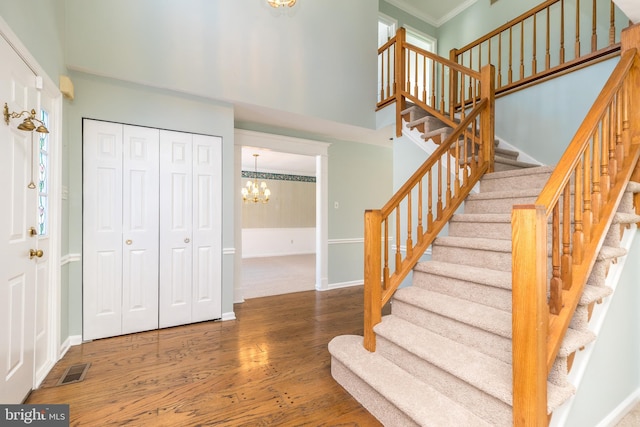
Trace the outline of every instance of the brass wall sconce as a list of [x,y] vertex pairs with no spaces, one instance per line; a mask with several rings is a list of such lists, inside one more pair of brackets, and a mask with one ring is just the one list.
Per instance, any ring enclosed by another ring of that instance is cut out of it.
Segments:
[[[9,112],[7,103],[5,103],[4,108],[4,119],[6,124],[9,125],[12,118],[20,118],[26,115],[22,122],[16,127],[20,130],[25,131],[34,131],[41,133],[50,133],[46,127],[43,122],[35,117],[36,112],[33,108],[30,112],[25,110],[19,113],[13,112]],[[39,124],[36,128],[34,121]]]

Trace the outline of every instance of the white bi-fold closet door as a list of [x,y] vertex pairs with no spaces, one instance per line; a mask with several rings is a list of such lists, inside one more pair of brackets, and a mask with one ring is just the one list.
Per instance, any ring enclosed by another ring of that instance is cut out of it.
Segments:
[[87,340],[213,319],[221,318],[221,138],[85,119],[83,125],[83,337]]

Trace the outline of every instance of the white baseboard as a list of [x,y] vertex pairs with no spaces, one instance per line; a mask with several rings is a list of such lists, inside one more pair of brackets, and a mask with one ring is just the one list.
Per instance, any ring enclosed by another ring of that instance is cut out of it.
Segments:
[[361,286],[363,285],[363,281],[361,280],[357,280],[359,281],[354,281],[344,282],[329,284],[327,288],[321,289],[320,289],[316,287],[316,291],[318,291],[322,292],[337,289],[351,287],[357,286]]
[[234,312],[233,311],[231,312],[227,312],[222,314],[222,316],[221,320],[223,321],[236,320],[236,317]]
[[58,360],[62,359],[71,346],[80,345],[82,342],[82,336],[80,335],[75,335],[73,336],[69,336],[62,344],[59,349]]
[[597,427],[612,427],[617,425],[633,407],[637,405],[640,401],[640,389],[638,389],[630,395],[623,401],[610,413],[602,420],[597,424]]

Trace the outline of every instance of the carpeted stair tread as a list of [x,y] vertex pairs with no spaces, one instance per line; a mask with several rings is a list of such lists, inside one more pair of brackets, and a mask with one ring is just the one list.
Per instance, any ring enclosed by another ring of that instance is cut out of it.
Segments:
[[613,293],[613,291],[610,287],[606,286],[600,286],[590,285],[586,284],[584,288],[579,303],[581,305],[588,305],[593,302],[597,302]]
[[444,134],[449,134],[454,130],[450,127],[444,124],[443,123],[442,126],[432,129],[421,134],[421,138],[425,139],[426,140],[434,136]]
[[444,262],[432,260],[423,262],[417,264],[413,269],[422,272],[482,284],[487,286],[496,287],[504,289],[511,289],[512,274],[508,272],[500,271],[481,267],[467,266],[463,268],[458,264]]
[[493,173],[487,174],[482,177],[482,180],[497,180],[510,177],[519,177],[540,174],[549,174],[553,172],[556,166],[538,166],[537,168],[531,169],[516,170],[495,172]]
[[630,224],[639,223],[640,221],[640,215],[633,213],[616,212],[613,219],[612,223],[615,224]]
[[469,194],[465,202],[480,200],[508,199],[528,197],[537,198],[541,190],[534,188],[525,188],[523,189],[517,189],[497,191],[492,191],[475,193]]
[[450,221],[451,222],[459,222],[482,223],[504,223],[506,222],[511,223],[511,214],[489,213],[463,213],[461,214],[454,214]]
[[362,336],[344,335],[333,338],[329,344],[329,350],[332,356],[337,359],[359,377],[420,425],[457,426],[490,426],[486,422],[452,400],[427,385],[379,354],[368,352],[362,345]]
[[597,261],[611,260],[617,258],[625,256],[627,253],[626,249],[621,247],[603,246],[599,252],[596,258]]
[[[511,406],[513,402],[512,389],[512,366],[506,363],[461,344],[393,315],[384,317],[381,323],[375,326],[376,333],[388,340],[414,354],[422,359],[459,378],[490,395]],[[548,382],[548,409],[549,413],[575,392],[572,386],[560,387]]]
[[495,155],[498,155],[503,158],[512,158],[510,159],[515,160],[519,157],[519,152],[514,150],[507,149],[499,147],[495,147],[494,150]]
[[625,190],[625,191],[633,193],[640,193],[640,182],[629,181]]
[[500,163],[512,166],[519,168],[532,168],[540,166],[540,165],[520,161],[507,157],[500,155],[496,153],[494,156],[494,160],[496,163]]
[[464,324],[478,328],[504,338],[511,339],[511,313],[481,304],[413,286],[402,288],[397,290],[394,296],[394,300],[415,306],[423,310],[428,311]]
[[590,330],[580,331],[572,328],[568,328],[565,335],[558,352],[558,357],[567,357],[574,352],[581,349],[596,339],[596,335]]
[[474,249],[488,251],[512,253],[512,242],[509,240],[481,238],[466,237],[448,236],[443,236],[435,239],[433,245],[434,246],[446,246],[450,247]]

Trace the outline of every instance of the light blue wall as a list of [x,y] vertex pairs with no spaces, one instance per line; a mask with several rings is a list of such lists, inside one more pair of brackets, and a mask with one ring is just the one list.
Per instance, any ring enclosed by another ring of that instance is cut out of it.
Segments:
[[375,128],[375,117],[372,108],[376,101],[377,3],[369,0],[349,0],[301,1],[292,9],[280,14],[263,1],[251,0],[216,1],[188,0],[67,0],[67,43],[66,60],[69,67],[93,73],[199,95],[207,98],[246,103],[371,128]]
[[404,11],[390,4],[383,0],[379,0],[379,4],[378,7],[380,12],[388,16],[397,20],[398,28],[408,26],[435,38],[437,34],[438,29],[432,25],[427,23]]
[[618,57],[529,88],[496,99],[495,128],[495,135],[546,165],[555,165],[563,154],[618,61]]
[[[329,196],[328,227],[329,249],[329,286],[338,286],[345,284],[363,283],[364,249],[362,242],[364,234],[364,211],[368,209],[380,209],[392,195],[392,148],[356,143],[343,143],[332,143],[328,151],[329,177],[328,192]],[[334,206],[338,202],[338,209]]]

